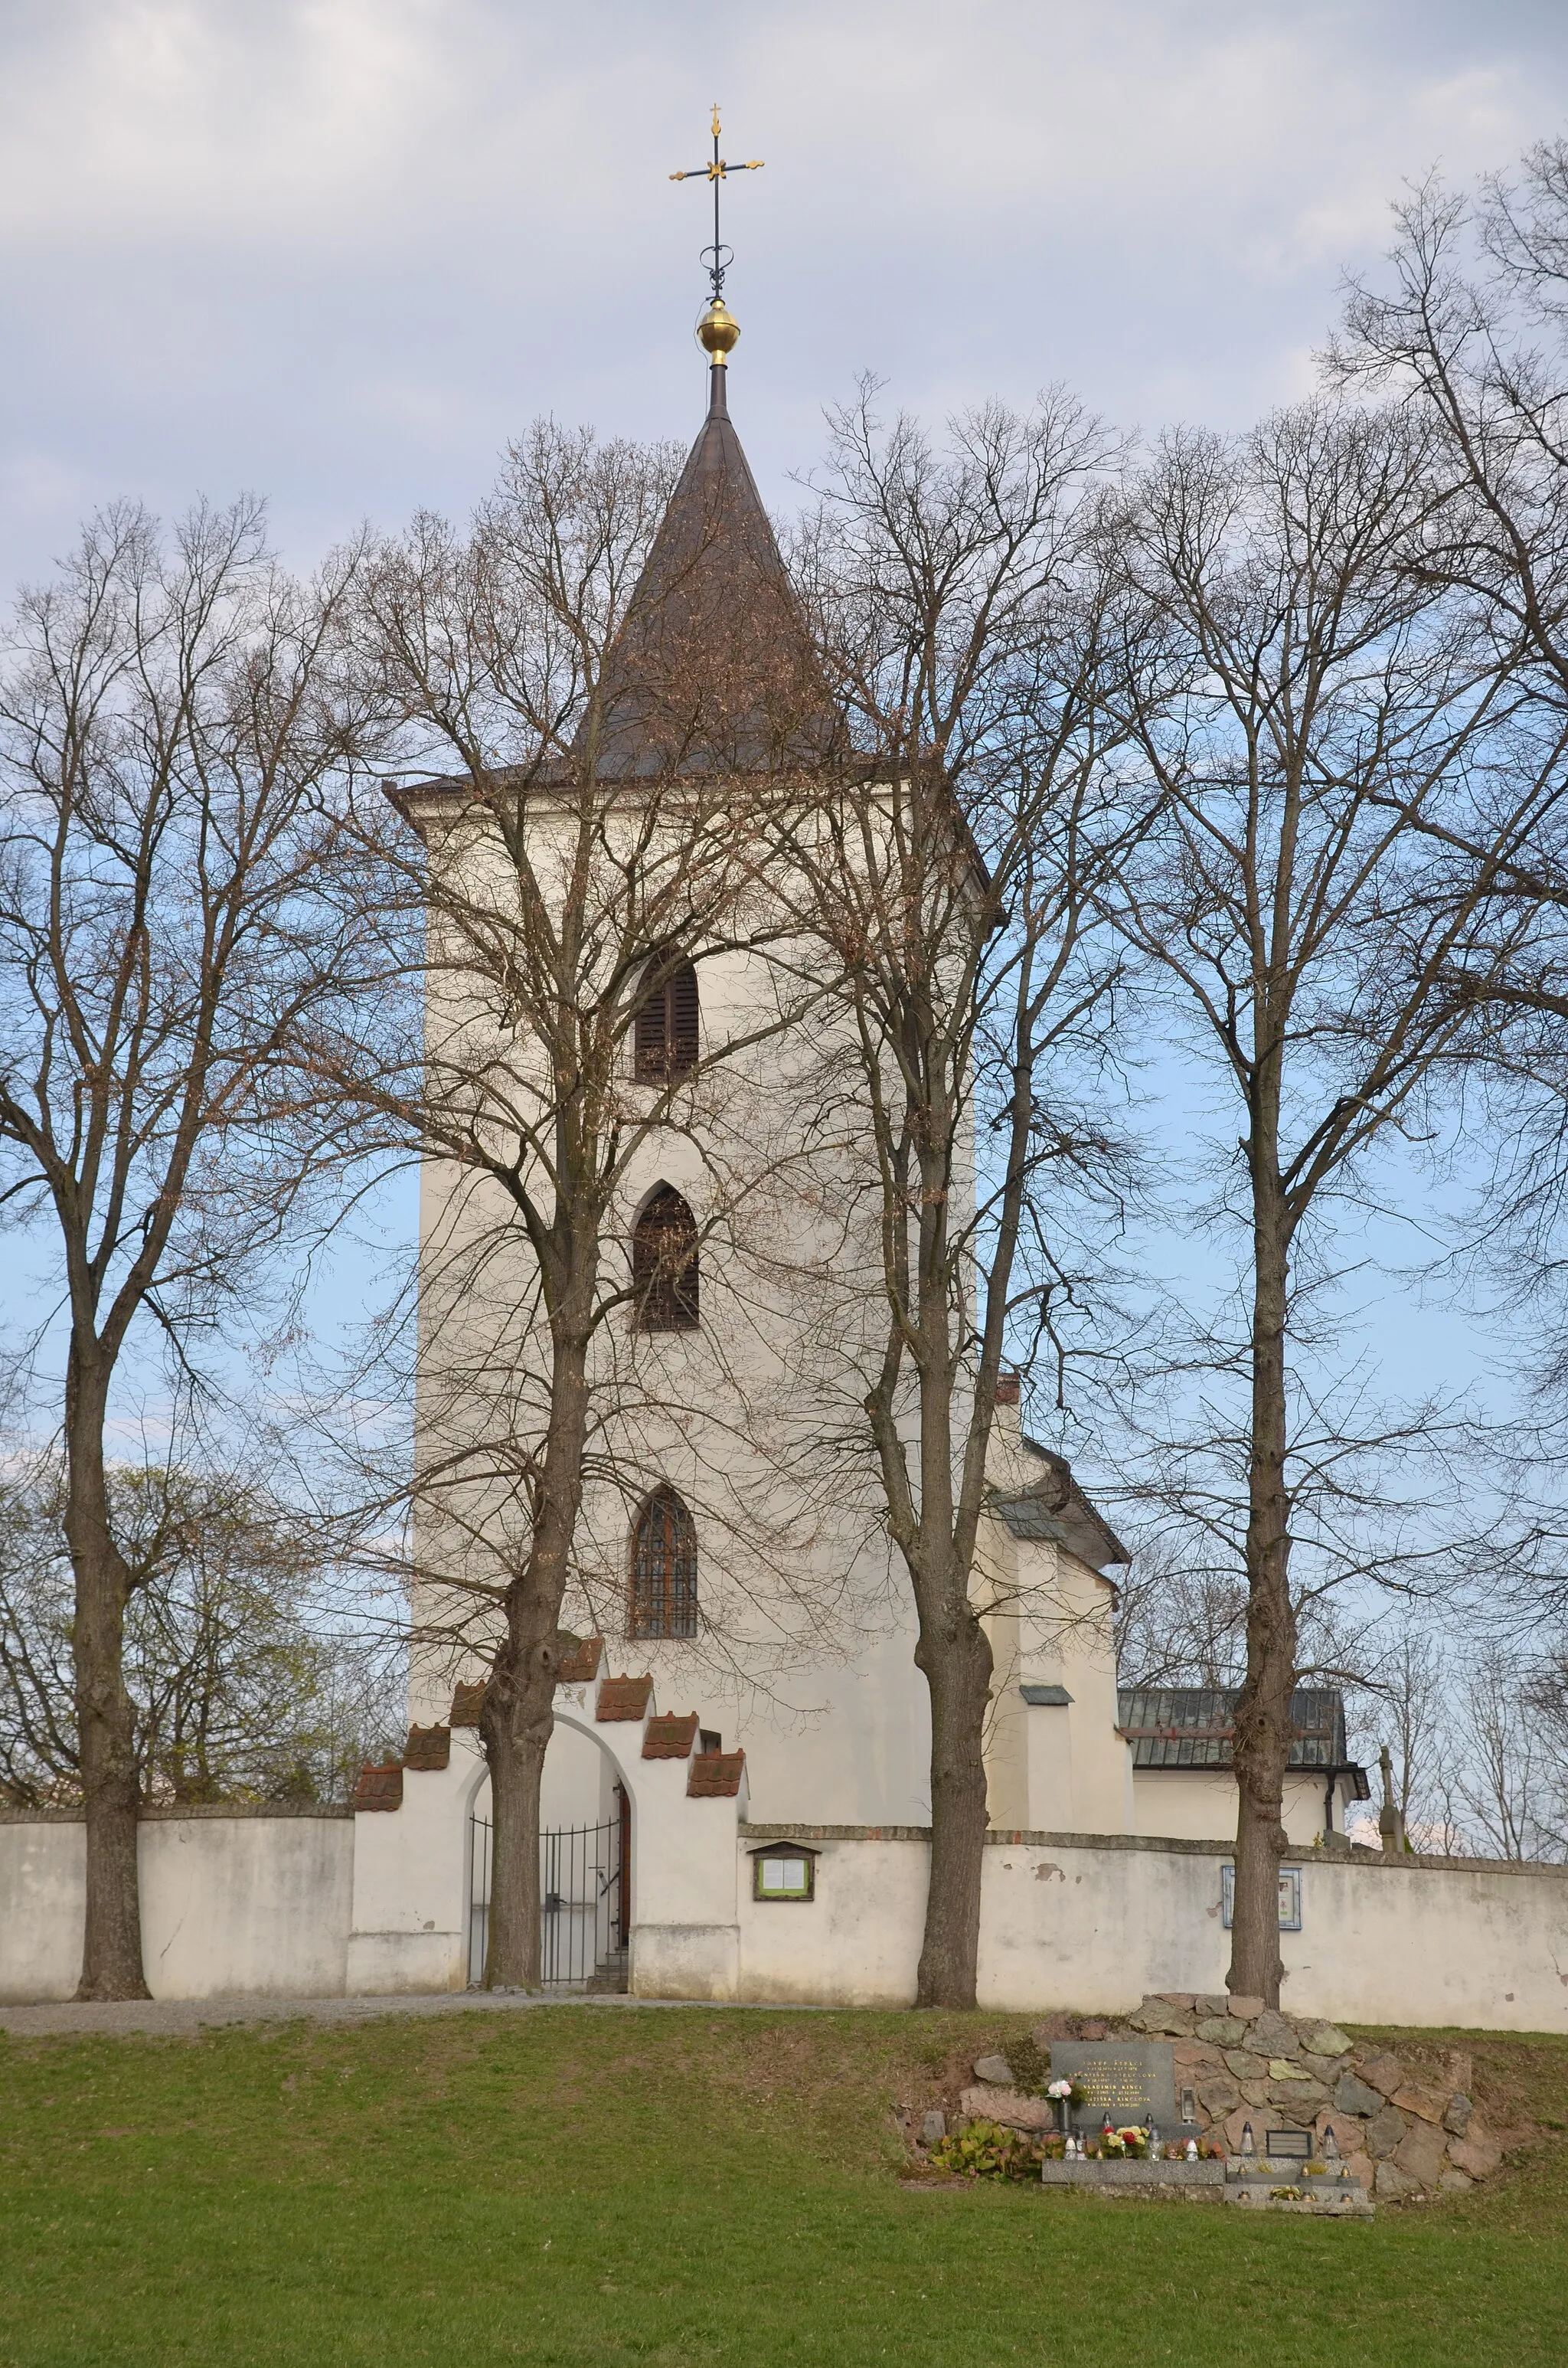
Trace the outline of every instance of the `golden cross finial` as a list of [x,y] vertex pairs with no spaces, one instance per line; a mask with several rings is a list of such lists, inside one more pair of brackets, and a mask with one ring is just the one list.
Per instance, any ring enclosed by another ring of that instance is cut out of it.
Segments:
[[730,174],[762,169],[764,159],[733,164],[722,158],[720,147],[721,123],[718,101],[713,102],[711,129],[713,150],[711,161],[703,166],[672,173],[668,178],[676,182],[690,178],[706,178],[713,186],[714,233],[712,245],[703,251],[703,261],[707,262],[714,303],[722,302],[724,273],[733,255],[721,244],[720,236],[719,197],[721,185]]

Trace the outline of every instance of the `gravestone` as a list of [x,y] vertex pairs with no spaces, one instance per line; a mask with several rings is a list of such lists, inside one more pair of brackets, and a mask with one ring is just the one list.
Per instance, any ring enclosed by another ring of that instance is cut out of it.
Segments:
[[1083,2089],[1083,2102],[1071,2108],[1074,2127],[1100,2128],[1108,2112],[1114,2126],[1153,2122],[1163,2133],[1175,2137],[1184,2127],[1177,2120],[1173,2047],[1166,2042],[1129,2040],[1103,2043],[1051,2042],[1051,2078],[1071,2078]]

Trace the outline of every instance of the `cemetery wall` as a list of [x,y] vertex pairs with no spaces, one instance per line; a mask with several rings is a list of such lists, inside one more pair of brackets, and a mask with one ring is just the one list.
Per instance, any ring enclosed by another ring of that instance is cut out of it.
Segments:
[[[154,1998],[342,1995],[345,1990],[353,1883],[354,1820],[347,1812],[281,1813],[270,1805],[262,1815],[233,1809],[145,1814],[139,1831],[145,1975]],[[80,1975],[85,1874],[85,1828],[75,1818],[0,1813],[0,2003],[69,1998]]]
[[[1568,2032],[1568,1868],[1419,1859],[1392,1864],[1368,1853],[1339,1857],[1308,1850],[1288,1863],[1301,1867],[1301,1930],[1280,1933],[1286,1976],[1282,2002],[1290,2012],[1364,2022]],[[1231,1852],[1221,1843],[1119,1837],[991,1835],[983,1870],[979,2003],[994,2009],[1129,2012],[1153,1990],[1223,1991],[1230,1944],[1221,1912],[1221,1870]],[[797,1839],[818,1851],[812,1902],[754,1900],[749,1879],[739,1884],[741,1997],[820,2003],[907,2005],[913,1998],[926,1884],[926,1842],[920,1830],[752,1826],[741,1829],[744,1855],[769,1838]]]
[[[456,1756],[450,1779],[429,1777],[429,1833],[401,1832],[406,1817],[220,1810],[148,1814],[140,1828],[147,1979],[155,1997],[301,1996],[460,1987],[467,1785]],[[898,2007],[913,2000],[926,1885],[927,1839],[920,1827],[726,1826],[734,1804],[676,1799],[679,1763],[642,1763],[631,1981],[638,1994]],[[1354,2022],[1568,2032],[1568,1869],[1300,1852],[1301,1930],[1281,1933],[1287,2011]],[[1127,2013],[1150,1991],[1221,1992],[1230,1943],[1221,1918],[1222,1843],[1028,1832],[991,1836],[983,1874],[980,2003],[996,2010]],[[69,1816],[0,1811],[0,2003],[69,1998],[79,1970],[84,1861],[83,1826]],[[798,1842],[815,1851],[815,1896],[807,1902],[753,1897],[752,1852],[771,1839]],[[403,1952],[391,1975],[374,1953],[396,1940]],[[645,1780],[668,1775],[666,1801]]]

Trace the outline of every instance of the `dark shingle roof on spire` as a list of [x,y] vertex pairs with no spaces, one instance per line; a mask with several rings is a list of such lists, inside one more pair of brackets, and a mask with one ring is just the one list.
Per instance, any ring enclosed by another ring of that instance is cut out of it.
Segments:
[[682,472],[605,673],[598,772],[632,776],[675,768],[749,770],[822,756],[833,728],[809,635],[761,498],[727,408],[724,368],[712,367],[710,410]]

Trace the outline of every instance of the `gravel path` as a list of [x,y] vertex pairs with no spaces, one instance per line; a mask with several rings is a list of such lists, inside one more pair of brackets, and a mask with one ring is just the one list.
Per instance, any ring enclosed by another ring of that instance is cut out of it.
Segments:
[[[305,2020],[335,2024],[358,2024],[392,2015],[427,2017],[473,2012],[497,2013],[562,2005],[592,2010],[688,2009],[699,2006],[710,2011],[732,2002],[641,1999],[616,1995],[541,1998],[519,1993],[476,1991],[434,1995],[281,1998],[268,1998],[96,2003],[67,2002],[0,2008],[0,2031],[19,2038],[63,2035],[194,2035],[217,2027],[277,2023]],[[767,2011],[820,2011],[824,2009],[783,2006]]]

